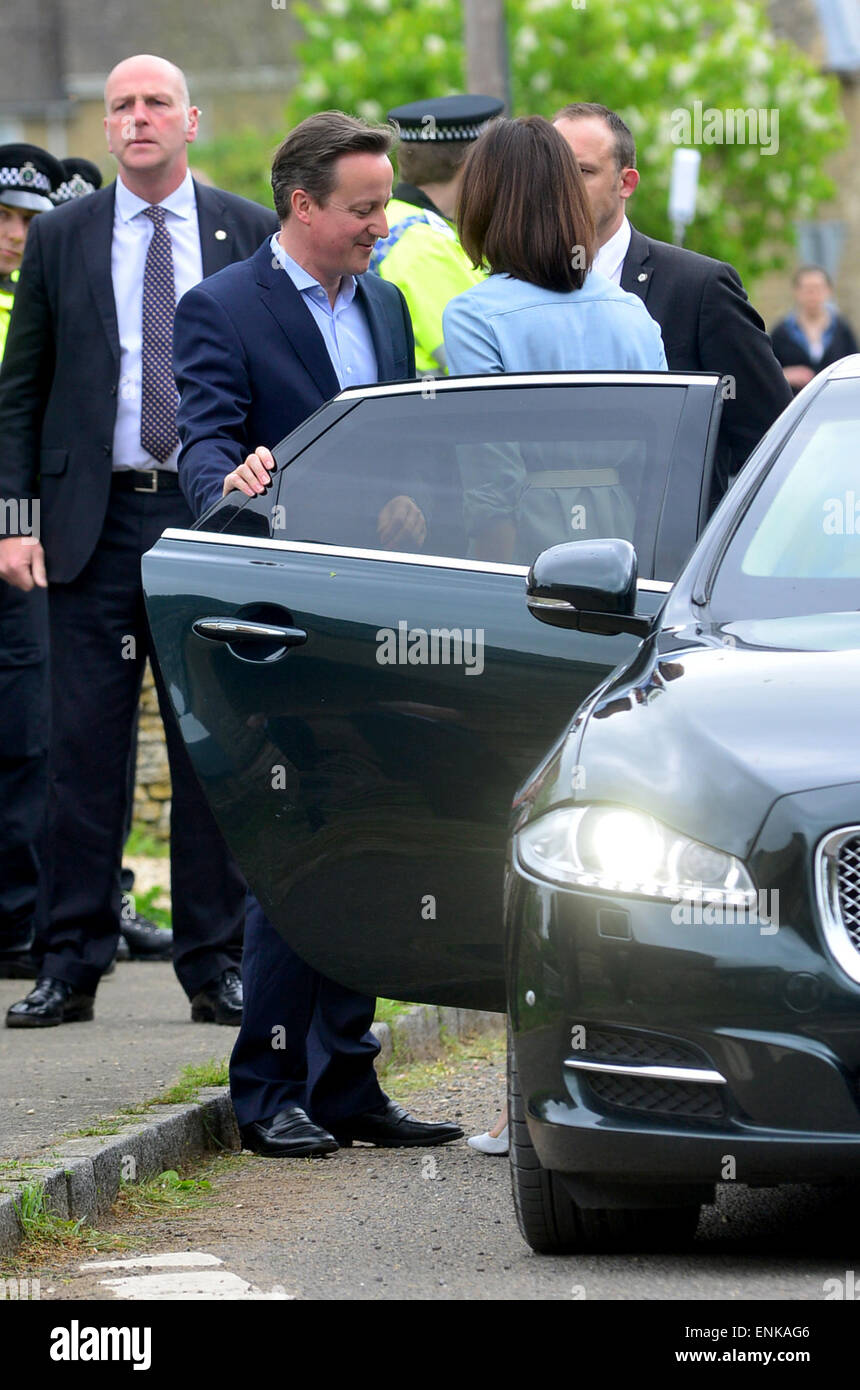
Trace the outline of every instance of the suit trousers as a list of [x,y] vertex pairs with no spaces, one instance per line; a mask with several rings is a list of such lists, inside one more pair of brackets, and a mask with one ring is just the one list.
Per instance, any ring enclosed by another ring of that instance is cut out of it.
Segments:
[[384,1106],[387,1098],[379,1085],[373,1064],[380,1045],[370,1030],[376,1001],[325,978],[299,958],[274,929],[254,897],[248,895],[243,976],[244,1015],[230,1062],[231,1095],[238,1123],[242,1126],[268,1119],[290,1104],[302,1107],[317,1124],[329,1129],[355,1116]]
[[0,949],[13,949],[30,943],[35,918],[39,877],[38,844],[43,826],[47,793],[47,759],[50,717],[47,654],[47,593],[42,589],[24,592],[0,580]]
[[[40,928],[38,947],[45,952],[40,973],[65,981],[81,992],[92,994],[116,951],[121,910],[120,867],[125,831],[129,756],[134,722],[146,658],[153,655],[140,578],[140,560],[166,527],[189,527],[192,517],[181,492],[136,493],[113,489],[98,546],[78,579],[49,587],[52,694],[52,730],[48,816],[46,838],[47,920]],[[197,781],[157,668],[153,663],[171,773],[171,879],[175,972],[189,997],[241,960],[246,886],[225,845]]]

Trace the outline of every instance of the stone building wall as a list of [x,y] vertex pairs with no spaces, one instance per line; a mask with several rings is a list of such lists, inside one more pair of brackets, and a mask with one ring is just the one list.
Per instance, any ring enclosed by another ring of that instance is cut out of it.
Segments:
[[162,724],[151,670],[147,666],[139,709],[139,723],[134,818],[135,825],[155,839],[167,841],[169,837],[169,827],[171,784]]

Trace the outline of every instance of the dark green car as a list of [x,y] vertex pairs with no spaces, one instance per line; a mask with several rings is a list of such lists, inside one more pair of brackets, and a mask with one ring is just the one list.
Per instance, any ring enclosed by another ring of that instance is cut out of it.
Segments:
[[[581,1210],[625,1212],[634,1231],[668,1202],[692,1209],[720,1175],[652,1160],[678,1139],[675,1123],[607,1096],[604,1109],[567,1066],[572,1026],[663,1033],[660,993],[643,950],[641,1000],[623,946],[578,951],[575,926],[557,941],[569,889],[556,879],[524,891],[517,849],[508,874],[508,930],[505,950],[505,868],[512,802],[518,838],[526,821],[584,795],[571,779],[571,754],[587,717],[613,728],[611,672],[627,700],[653,639],[643,641],[704,528],[723,387],[719,377],[704,374],[578,373],[411,382],[343,392],[280,444],[272,486],[257,499],[231,493],[191,531],[168,531],[144,560],[144,586],[160,663],[194,765],[228,843],[267,914],[297,952],[321,972],[365,994],[502,1011],[511,1006],[514,1074],[528,1072],[514,1131],[515,1190],[525,1235],[537,1249],[567,1248],[594,1238],[597,1221],[578,1222]],[[625,1170],[597,1183],[598,1147],[582,1168],[579,1125],[585,1116],[589,1135],[626,1126],[644,1139],[625,1150]],[[766,469],[807,409],[802,396],[774,426],[747,471]],[[702,776],[692,753],[684,764],[653,766],[645,780],[659,786]],[[539,552],[578,541],[560,567],[537,566],[529,611],[526,578]],[[409,540],[390,550],[390,504],[408,502]],[[599,886],[610,918],[589,917],[598,939],[630,905]],[[570,630],[570,597],[590,594],[601,612]],[[707,533],[729,533],[736,487]],[[623,755],[612,787],[624,787]],[[696,998],[684,1004],[695,1022]]]

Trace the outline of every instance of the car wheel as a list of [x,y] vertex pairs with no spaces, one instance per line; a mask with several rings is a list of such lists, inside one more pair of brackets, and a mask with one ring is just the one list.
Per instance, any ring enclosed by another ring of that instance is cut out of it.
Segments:
[[645,1208],[583,1208],[571,1197],[559,1175],[542,1166],[529,1136],[518,1078],[515,1049],[509,1034],[508,1068],[509,1149],[513,1196],[519,1229],[528,1245],[537,1253],[558,1254],[607,1250],[652,1251],[682,1248],[692,1241],[698,1222],[700,1206]]

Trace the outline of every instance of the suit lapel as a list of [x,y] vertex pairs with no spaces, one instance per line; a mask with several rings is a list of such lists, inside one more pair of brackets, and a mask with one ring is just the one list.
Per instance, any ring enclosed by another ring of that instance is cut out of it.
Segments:
[[310,312],[289,277],[274,259],[267,242],[254,255],[256,278],[261,288],[262,300],[321,393],[323,400],[328,400],[341,390],[323,338]]
[[629,247],[623,263],[620,284],[621,288],[636,295],[646,303],[651,285],[653,269],[650,263],[650,247],[648,239],[631,226],[631,238]]
[[372,291],[372,282],[368,284],[368,276],[362,275],[356,279],[357,288],[356,292],[368,321],[377,361],[378,377],[379,382],[395,380],[395,367],[391,329],[384,311]]
[[105,191],[91,194],[87,199],[80,231],[83,247],[83,253],[91,291],[101,318],[111,350],[118,365],[120,358],[119,337],[112,278],[111,260],[115,197],[115,186],[111,184]]
[[235,230],[230,212],[218,189],[213,188],[194,182],[203,272],[204,278],[241,259],[236,247]]

